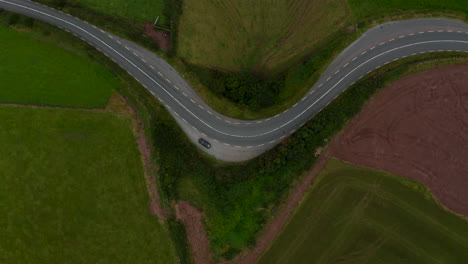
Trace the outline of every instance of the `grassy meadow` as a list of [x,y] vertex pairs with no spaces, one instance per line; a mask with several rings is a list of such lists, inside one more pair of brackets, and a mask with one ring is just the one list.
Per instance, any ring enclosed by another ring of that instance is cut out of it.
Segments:
[[260,260],[258,264],[291,263],[405,263],[465,263],[468,259],[468,222],[462,218],[443,209],[435,200],[429,191],[420,183],[383,172],[354,165],[331,159],[317,177],[310,190],[286,227]]
[[0,167],[2,172],[0,176],[0,232],[3,236],[0,240],[0,263],[9,263],[177,263],[175,254],[167,228],[158,222],[157,218],[150,214],[147,204],[149,200],[144,180],[142,165],[131,128],[131,120],[129,116],[118,116],[112,113],[83,110],[51,109],[0,106]]
[[180,21],[178,40],[178,55],[192,64],[213,68],[218,68],[233,71],[253,71],[261,73],[266,73],[274,71],[280,66],[287,62],[303,55],[313,47],[318,42],[328,37],[347,22],[350,14],[346,0],[320,0],[316,1],[300,0],[287,1],[269,0],[253,1],[243,0],[239,1],[225,0],[220,1],[204,0],[184,0],[183,5],[183,14]]
[[117,79],[106,68],[87,57],[31,37],[27,32],[21,32],[4,26],[0,26],[0,62],[0,103],[31,104],[35,105],[56,106],[79,108],[89,108],[104,107],[108,102],[112,89],[119,86]]

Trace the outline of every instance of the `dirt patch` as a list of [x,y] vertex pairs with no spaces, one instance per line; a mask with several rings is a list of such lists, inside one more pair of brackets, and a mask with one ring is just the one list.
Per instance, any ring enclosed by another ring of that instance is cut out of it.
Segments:
[[155,30],[154,25],[150,23],[145,23],[144,26],[144,33],[148,36],[149,36],[158,44],[159,48],[166,51],[170,49],[170,32],[166,31],[159,30]]
[[105,110],[105,111],[112,112],[115,114],[123,114],[132,118],[132,127],[134,135],[137,137],[136,141],[143,165],[145,181],[150,199],[149,205],[149,209],[152,214],[157,216],[161,220],[166,220],[166,213],[161,207],[160,197],[156,183],[157,177],[157,167],[151,160],[152,154],[149,141],[145,134],[144,128],[135,111],[128,105],[123,97],[114,91]]
[[[327,162],[329,158],[328,154],[325,153],[320,156],[312,169],[307,174],[302,181],[291,192],[284,205],[282,205],[278,212],[266,227],[264,232],[260,236],[256,243],[256,246],[250,251],[243,255],[242,254],[234,259],[233,263],[242,264],[251,264],[255,263],[268,248],[286,224],[301,201],[312,183],[315,177]],[[223,264],[230,263],[227,262]]]
[[203,213],[186,201],[179,201],[175,207],[177,220],[181,221],[185,226],[186,231],[188,240],[191,247],[191,252],[196,264],[207,264],[211,263],[210,256],[210,252],[209,241],[202,221]]
[[339,158],[356,164],[379,169],[398,175],[417,180],[429,187],[439,201],[449,209],[461,215],[468,216],[468,65],[458,65],[437,68],[404,78],[388,86],[371,99],[358,116],[350,122],[347,126],[335,139],[330,146],[331,154]]

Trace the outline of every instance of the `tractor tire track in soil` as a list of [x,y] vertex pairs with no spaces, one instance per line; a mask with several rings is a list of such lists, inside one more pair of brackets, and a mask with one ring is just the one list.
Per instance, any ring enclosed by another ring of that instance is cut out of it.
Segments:
[[389,85],[370,100],[363,109],[332,142],[329,148],[332,156],[360,165],[374,168],[419,181],[426,185],[443,205],[455,213],[468,217],[468,65],[456,65],[437,68],[408,76]]

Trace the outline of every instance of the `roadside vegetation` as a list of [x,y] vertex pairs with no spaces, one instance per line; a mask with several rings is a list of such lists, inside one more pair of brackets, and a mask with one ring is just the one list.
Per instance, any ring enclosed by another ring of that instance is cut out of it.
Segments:
[[124,80],[99,62],[104,56],[75,37],[52,26],[21,16],[0,10],[0,42],[1,51],[0,80],[0,124],[2,128],[0,132],[0,164],[1,170],[0,205],[0,228],[2,236],[0,243],[0,263],[9,263],[178,263],[170,226],[157,220],[150,212],[147,205],[149,200],[144,180],[142,163],[135,141],[132,117],[123,102],[115,103],[121,98],[110,94],[127,86]]
[[361,167],[331,158],[319,174],[290,221],[260,260],[258,264],[293,263],[335,263],[341,260],[347,263],[453,263],[459,263],[468,260],[468,221],[444,209],[434,198],[428,189],[418,182],[377,170]]

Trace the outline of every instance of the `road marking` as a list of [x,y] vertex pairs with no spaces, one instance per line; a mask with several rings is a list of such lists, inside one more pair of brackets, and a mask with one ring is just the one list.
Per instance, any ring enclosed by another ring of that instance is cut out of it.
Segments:
[[198,106],[198,107],[204,110],[206,109],[202,106],[200,105],[199,105]]
[[405,35],[402,35],[398,37],[400,38],[400,39],[405,37]]
[[177,90],[179,90],[178,86],[174,85],[174,88]]
[[263,122],[263,120],[259,120],[261,121],[258,121],[255,123],[259,124]]
[[301,116],[329,93],[340,83],[351,74],[364,65],[373,60],[384,55],[394,51],[408,47],[432,43],[461,43],[468,44],[468,41],[454,40],[439,40],[418,42],[401,46],[393,49],[388,50],[377,55],[369,59],[362,63],[347,74],[343,77],[333,86],[321,96],[313,103],[300,113],[293,118],[274,129],[260,134],[247,136],[235,135],[226,133],[215,128],[211,126],[197,116],[187,108],[183,104],[150,76],[127,58],[100,39],[91,33],[80,27],[72,23],[65,20],[31,8],[21,5],[9,2],[2,0],[0,0],[2,2],[17,6],[36,12],[63,22],[70,25],[75,27],[88,34],[106,46],[129,63],[157,85],[166,93],[177,103],[189,113],[202,123],[214,131],[222,134],[231,136],[236,137],[249,138],[261,136],[271,133],[280,129],[292,122]]
[[387,42],[382,42],[378,45],[380,46],[385,44]]
[[192,99],[190,99],[191,102],[195,104],[196,102]]
[[121,42],[117,40],[118,45],[119,44],[123,44]]
[[157,73],[161,76],[163,76],[163,74],[162,73],[158,71]]
[[360,54],[363,55],[367,53],[367,51],[365,51]]
[[322,87],[323,85],[323,83],[319,85],[318,88]]
[[141,60],[145,63],[146,63],[146,59],[145,61],[142,57]]
[[213,115],[209,110],[208,112],[207,110],[208,114]]
[[183,91],[182,94],[186,97],[187,97],[187,93],[186,95]]
[[151,64],[150,67],[151,68],[154,70],[155,69]]
[[415,35],[413,34],[415,33],[411,33],[407,35],[412,36]]
[[340,72],[339,68],[335,73],[335,75],[339,73]]
[[108,34],[108,36],[112,39],[114,39],[112,35]]
[[126,45],[125,48],[125,49],[130,50]]
[[356,57],[355,57],[351,60],[354,61],[358,58]]
[[349,64],[350,63],[346,63],[343,67],[344,68],[348,66]]
[[395,40],[395,38],[394,38],[393,38],[388,41],[390,42]]
[[326,82],[330,80],[331,78],[332,77],[328,77],[326,80]]
[[171,83],[171,81],[170,80],[166,78],[165,80],[169,83]]
[[421,32],[423,31],[417,33],[421,34],[424,34],[426,32]]
[[138,54],[134,52],[133,53],[132,51],[133,55],[138,56]]

